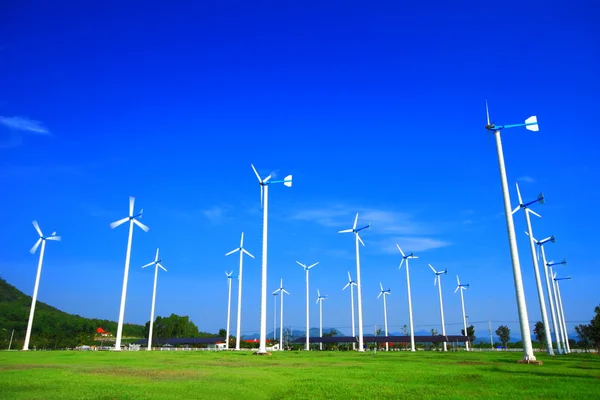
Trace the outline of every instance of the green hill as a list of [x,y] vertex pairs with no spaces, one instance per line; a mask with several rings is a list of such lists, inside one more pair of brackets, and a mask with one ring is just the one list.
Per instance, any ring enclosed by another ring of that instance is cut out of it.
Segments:
[[[98,327],[102,327],[107,332],[117,333],[117,322],[97,319],[91,319],[66,313],[42,302],[37,301],[30,342],[30,349],[35,345],[38,349],[45,348],[50,349],[71,348],[83,343],[92,343]],[[32,298],[0,278],[0,330],[0,348],[7,348],[12,330],[15,329],[12,349],[22,349],[23,341],[25,336]],[[132,324],[123,324],[123,337],[143,338],[146,330],[144,326]]]

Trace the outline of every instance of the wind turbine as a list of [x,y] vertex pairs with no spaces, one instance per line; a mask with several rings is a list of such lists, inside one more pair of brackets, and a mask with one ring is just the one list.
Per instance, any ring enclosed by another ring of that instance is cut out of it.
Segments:
[[402,255],[402,259],[399,266],[400,270],[405,260],[406,260],[406,270],[407,290],[408,296],[409,318],[410,329],[411,343],[411,351],[415,352],[414,332],[413,323],[412,306],[410,286],[409,263],[408,259],[415,258],[419,258],[411,252],[408,256],[404,253],[398,244],[396,245]]
[[233,271],[228,272],[226,270],[225,273],[228,283],[228,296],[227,315],[226,332],[225,345],[225,349],[229,349],[230,326],[230,319],[231,301],[231,297],[232,277]]
[[[446,335],[443,306],[442,300],[441,277],[442,274],[447,274],[447,268],[443,271],[436,271],[430,263],[429,266],[435,275],[434,282],[434,287],[437,283],[438,287],[439,297],[440,309],[442,329],[442,334],[445,338]],[[443,343],[443,351],[447,351],[447,345],[445,341]]]
[[[352,336],[356,338],[355,329],[355,318],[354,305],[353,286],[357,285],[355,281],[352,280],[349,270],[348,273],[348,282],[344,287],[342,290],[344,290],[348,287],[350,287],[351,301],[351,314],[352,332]],[[356,348],[356,344],[354,341],[352,344],[354,351]]]
[[273,341],[277,340],[276,339],[276,333],[277,313],[277,301],[278,292],[276,291],[272,293],[274,301],[274,318],[273,323],[274,321],[273,330]]
[[531,131],[538,131],[539,127],[535,116],[528,118],[524,124],[506,125],[497,125],[490,123],[488,106],[486,100],[486,108],[487,122],[486,129],[495,136],[503,197],[509,244],[512,264],[515,289],[520,325],[521,336],[523,341],[524,351],[523,361],[536,361],[533,351],[530,332],[521,272],[513,220],[505,165],[500,132],[503,129],[519,127],[524,127]]
[[[469,337],[468,336],[466,317],[465,311],[464,302],[463,290],[467,290],[469,286],[469,284],[462,284],[460,283],[458,275],[457,276],[457,286],[454,292],[455,293],[460,289],[461,300],[464,330],[465,336]],[[469,351],[469,344],[468,339],[465,343],[465,347],[466,351]]]
[[284,288],[282,278],[280,282],[280,287],[275,291],[272,293],[274,294],[277,292],[281,293],[280,294],[280,350],[284,350],[283,345],[284,341],[283,334],[283,312],[284,300],[283,302],[284,293],[289,295],[290,293],[286,290]]
[[[541,250],[545,276],[547,293],[550,305],[553,328],[556,340],[557,348],[559,354],[564,354],[564,350],[562,347],[560,337],[561,333],[557,325],[557,317],[555,308],[554,303],[554,298],[553,293],[551,288],[549,268],[547,262],[544,248],[544,244],[550,242],[555,243],[555,237],[553,236],[548,237],[542,240],[537,240],[531,234],[530,236],[528,232],[524,232],[531,237],[538,247],[538,250]],[[535,258],[539,261],[539,251]]]
[[519,205],[513,209],[512,214],[514,214],[523,208],[524,211],[527,227],[529,234],[529,241],[536,284],[542,320],[545,328],[545,336],[548,355],[554,356],[554,352],[550,332],[544,295],[538,265],[538,259],[536,255],[535,245],[530,217],[530,213],[540,218],[542,216],[530,209],[530,206],[535,203],[544,204],[544,197],[543,192],[539,194],[537,199],[526,203],[523,202],[518,183],[516,183],[517,195],[518,195]]
[[238,252],[240,253],[238,283],[238,296],[237,317],[237,321],[236,346],[236,350],[240,350],[241,321],[241,314],[242,284],[243,262],[243,255],[244,253],[253,258],[255,257],[247,251],[243,246],[244,237],[244,233],[242,231],[241,235],[240,246],[224,255],[227,256],[232,254]]
[[142,218],[143,214],[143,208],[139,214],[134,215],[134,204],[135,198],[130,195],[129,202],[129,216],[117,221],[110,223],[111,230],[129,221],[129,231],[127,249],[126,254],[124,275],[119,317],[115,346],[113,350],[117,351],[121,351],[121,341],[125,307],[130,258],[132,242],[133,228],[134,224],[141,228],[145,232],[149,232],[149,227],[138,221],[136,218]]
[[296,262],[304,268],[306,281],[306,340],[305,349],[306,351],[310,350],[309,333],[309,276],[309,270],[318,264],[318,262],[308,266],[297,261]]
[[161,264],[162,260],[163,259],[159,259],[159,249],[157,248],[156,256],[154,261],[147,264],[140,268],[145,268],[152,265],[155,265],[154,284],[153,289],[153,293],[151,311],[148,342],[147,345],[147,350],[150,351],[152,350],[151,345],[152,345],[153,329],[154,318],[155,306],[156,294],[158,271],[159,267],[163,269],[166,273],[167,272],[166,268]]
[[567,347],[568,338],[566,332],[566,327],[564,323],[564,320],[559,300],[559,295],[557,291],[556,279],[556,272],[553,271],[552,267],[556,265],[566,265],[567,263],[565,259],[561,260],[563,261],[557,262],[551,261],[546,263],[547,268],[548,266],[549,273],[552,279],[552,285],[556,309],[558,328],[561,338],[563,352],[566,354],[570,351],[570,347]]
[[567,353],[571,353],[570,348],[568,337],[568,332],[566,324],[566,320],[565,318],[563,304],[560,291],[559,280],[571,280],[570,276],[563,278],[557,278],[554,272],[553,280],[555,281],[558,298],[558,302],[562,321],[563,331],[563,335],[567,352]]
[[[321,338],[323,337],[322,332],[322,304],[323,300],[327,299],[328,296],[321,296],[321,295],[318,288],[317,291],[318,296],[317,300],[317,303],[319,303],[320,309],[320,338]],[[319,343],[319,347],[321,351],[322,350],[322,338],[321,340]]]
[[32,223],[39,236],[38,240],[30,250],[30,254],[35,254],[41,243],[41,247],[37,271],[29,318],[23,349],[25,351],[29,350],[29,345],[34,314],[37,300],[37,296],[43,261],[45,250],[45,245],[47,240],[56,241],[60,241],[61,237],[56,235],[55,231],[49,236],[44,236],[42,233],[37,221],[35,219]]
[[352,228],[339,231],[338,233],[354,233],[355,237],[356,258],[357,280],[357,292],[358,314],[358,328],[359,352],[364,352],[363,341],[362,306],[361,283],[360,265],[360,261],[359,242],[365,247],[364,243],[360,237],[359,232],[364,229],[370,228],[370,224],[357,229],[358,216],[358,212],[355,218],[354,223]]
[[[387,313],[386,296],[387,295],[391,294],[391,289],[384,290],[381,281],[380,284],[380,290],[381,288],[379,295],[376,297],[378,298],[383,295],[384,315],[384,321],[385,335],[387,338],[388,334]],[[386,351],[389,351],[389,344],[390,343],[386,342]]]
[[267,255],[268,221],[268,185],[274,183],[282,183],[287,187],[292,187],[292,175],[286,176],[283,180],[275,181],[270,181],[271,174],[262,180],[253,164],[250,164],[259,182],[261,189],[261,206],[263,209],[263,232],[262,255],[262,267],[261,290],[261,303],[260,326],[260,340],[258,354],[266,354],[266,328],[267,296]]

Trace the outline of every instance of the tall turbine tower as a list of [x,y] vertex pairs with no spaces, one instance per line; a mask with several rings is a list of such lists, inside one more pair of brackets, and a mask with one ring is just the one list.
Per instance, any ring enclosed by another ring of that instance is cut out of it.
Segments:
[[319,264],[317,262],[309,266],[296,261],[300,266],[302,266],[305,272],[306,286],[306,338],[305,349],[306,351],[310,350],[310,342],[309,337],[310,339],[309,314],[309,270]]
[[406,260],[406,271],[407,289],[408,297],[409,319],[410,330],[411,342],[411,351],[415,353],[414,329],[413,325],[412,304],[410,286],[409,261],[409,259],[414,258],[419,258],[412,253],[406,256],[398,244],[396,244],[398,249],[402,255],[402,259],[399,266],[400,270],[405,260]]
[[285,176],[284,180],[276,181],[270,181],[271,175],[268,176],[264,179],[262,179],[253,165],[251,163],[251,166],[259,182],[261,190],[261,205],[263,208],[263,232],[262,255],[262,267],[261,290],[261,303],[260,326],[260,340],[258,354],[266,354],[266,340],[267,286],[267,255],[268,221],[268,192],[269,184],[278,183],[282,183],[287,187],[292,187],[292,175]]
[[359,232],[364,229],[370,228],[370,224],[357,229],[358,216],[357,212],[353,226],[351,229],[342,230],[337,233],[354,233],[355,237],[356,258],[357,278],[357,292],[358,314],[358,328],[359,352],[364,352],[363,337],[362,309],[361,281],[360,266],[360,261],[359,242],[365,247],[364,243],[360,237]]
[[517,182],[516,186],[519,204],[512,212],[513,215],[522,208],[524,211],[529,237],[530,248],[535,277],[542,320],[544,327],[547,350],[547,354],[553,356],[554,352],[550,332],[544,295],[538,265],[538,259],[536,256],[536,252],[531,222],[529,213],[541,218],[541,215],[530,209],[531,205],[537,202],[544,205],[544,198],[543,193],[540,193],[537,199],[526,203],[523,202],[518,184]]
[[320,329],[319,327],[321,341],[319,343],[319,349],[323,351],[322,342],[322,336],[323,338],[322,330],[323,322],[322,324],[323,319],[323,315],[322,306],[323,300],[327,299],[328,296],[322,296],[320,293],[319,289],[317,289],[317,293],[318,295],[317,299],[317,303],[319,303],[320,311]]
[[240,246],[237,248],[225,254],[227,256],[237,252],[239,252],[239,264],[238,287],[238,302],[237,309],[236,346],[236,350],[240,350],[241,323],[241,314],[242,284],[243,262],[243,255],[244,253],[253,258],[255,257],[247,251],[243,246],[244,237],[244,233],[242,231],[241,235]]
[[[383,294],[384,315],[384,323],[385,335],[387,339],[388,333],[387,312],[386,295],[392,294],[391,293],[391,289],[384,290],[381,281],[380,283],[380,292],[377,298],[381,297]],[[386,351],[389,351],[389,343],[387,342],[385,343],[386,347]]]
[[[348,273],[348,282],[344,287],[342,290],[344,290],[348,287],[350,287],[351,301],[351,319],[352,333],[352,337],[356,338],[355,329],[355,316],[354,305],[353,286],[357,285],[355,281],[352,280],[349,270]],[[352,341],[353,350],[356,350],[356,343]]]
[[114,222],[109,223],[112,230],[128,221],[129,221],[129,237],[127,240],[127,251],[125,254],[125,271],[123,275],[123,289],[121,293],[121,307],[119,311],[119,324],[117,327],[117,338],[115,342],[115,348],[112,350],[121,351],[121,336],[123,333],[123,319],[125,316],[125,301],[127,297],[127,281],[129,278],[129,260],[131,256],[131,244],[133,237],[133,226],[134,224],[140,227],[144,232],[148,232],[150,229],[135,218],[142,218],[145,210],[141,210],[139,214],[133,215],[133,204],[135,201],[135,197],[131,196],[129,198],[129,216]]
[[155,265],[155,269],[153,291],[150,321],[148,342],[147,345],[147,350],[151,351],[152,349],[153,327],[154,321],[155,306],[157,283],[158,271],[159,267],[163,269],[166,273],[167,271],[162,264],[161,265],[162,261],[159,257],[159,249],[157,248],[156,256],[154,261],[147,264],[140,268],[145,268],[152,265]]
[[[464,334],[468,337],[466,314],[465,313],[464,301],[463,290],[467,290],[469,286],[469,284],[462,284],[460,283],[458,275],[457,276],[457,286],[454,292],[455,293],[460,289],[461,300],[462,308],[463,322],[464,330]],[[466,351],[469,351],[469,344],[468,339],[465,343],[465,347]]]
[[276,291],[275,290],[272,294],[274,301],[274,316],[273,323],[274,321],[273,328],[273,341],[275,341],[277,337],[276,333],[277,315],[277,300],[278,292]]
[[[441,277],[442,274],[447,274],[447,268],[443,271],[436,271],[430,263],[429,266],[435,275],[434,282],[434,287],[437,283],[439,295],[440,310],[442,330],[442,334],[445,338],[446,334],[444,316],[443,305],[442,300]],[[443,343],[443,351],[447,351],[447,345],[445,341]]]
[[230,323],[231,303],[231,299],[232,277],[233,271],[228,272],[224,271],[227,278],[228,284],[228,292],[227,315],[226,332],[225,345],[225,349],[229,349],[230,327]]
[[290,293],[286,290],[284,288],[282,278],[280,282],[280,287],[274,292],[272,293],[274,294],[278,292],[280,293],[280,350],[284,350],[284,343],[283,330],[284,316],[283,311],[284,303],[283,299],[284,297],[284,293],[289,295]]
[[55,231],[49,236],[44,236],[42,233],[37,221],[35,219],[32,223],[39,236],[38,240],[30,250],[31,255],[35,253],[40,245],[41,243],[41,247],[37,271],[29,317],[25,339],[23,349],[25,351],[29,350],[29,345],[33,320],[34,316],[38,290],[45,250],[45,245],[47,240],[56,241],[60,241],[61,237],[56,235]]
[[[536,245],[538,245],[538,252],[536,258],[539,262],[539,250],[541,250],[545,276],[546,284],[547,294],[549,301],[551,313],[553,328],[556,340],[557,348],[559,354],[565,354],[561,344],[560,333],[557,324],[557,317],[555,308],[554,303],[554,298],[552,290],[550,281],[551,275],[549,272],[549,268],[547,264],[545,252],[544,248],[544,244],[550,242],[555,243],[555,237],[553,236],[548,237],[542,240],[537,240],[531,235]],[[524,232],[528,235],[530,233]]]
[[490,123],[489,113],[486,100],[486,108],[487,122],[486,129],[495,136],[503,197],[507,228],[513,271],[515,290],[520,323],[520,331],[523,342],[524,352],[523,361],[527,362],[536,360],[533,351],[530,332],[521,272],[513,220],[505,166],[501,138],[500,131],[504,129],[518,127],[524,127],[529,130],[538,132],[539,128],[536,116],[529,117],[524,124],[506,125],[497,125]]

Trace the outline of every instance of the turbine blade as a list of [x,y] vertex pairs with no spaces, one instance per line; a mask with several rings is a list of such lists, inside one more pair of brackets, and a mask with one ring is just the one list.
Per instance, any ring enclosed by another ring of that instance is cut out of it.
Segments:
[[269,181],[272,177],[272,175],[268,175],[263,181],[265,183]]
[[349,233],[354,231],[351,229],[344,229],[346,230],[341,230],[337,232],[339,233]]
[[239,251],[240,251],[240,248],[237,248],[225,254],[225,256],[227,256]]
[[461,286],[457,286],[454,292],[455,294],[457,292],[460,287]]
[[396,244],[396,245],[403,257],[405,257],[405,254],[404,253],[398,244]]
[[158,261],[159,259],[159,248],[157,248],[155,259],[155,261]]
[[286,290],[282,288],[282,291],[287,294],[290,295],[290,293]]
[[113,229],[121,225],[129,220],[129,217],[127,217],[120,220],[113,222],[109,224],[111,228],[112,229]]
[[166,273],[167,271],[167,270],[162,264],[158,263],[157,262],[158,267],[162,268]]
[[458,275],[456,277],[458,286],[460,286],[460,283]]
[[253,164],[251,164],[251,166],[260,184],[261,183],[263,182],[261,178]]
[[253,255],[246,250],[244,249],[242,249],[242,252],[246,254],[252,258],[255,258]]
[[384,290],[381,281],[380,283],[380,288],[382,292]]
[[35,229],[41,238],[43,235],[39,226],[37,220],[33,220],[35,221],[32,221],[32,223]]
[[283,289],[279,288],[274,291],[271,293],[274,295],[282,290]]
[[137,220],[136,219],[132,219],[134,223],[135,224],[139,227],[146,232],[147,232],[151,229],[150,228]]
[[405,259],[403,257],[400,263],[399,268],[400,270],[403,264]]
[[540,218],[542,218],[542,216],[534,211],[528,208],[527,211]]
[[490,125],[490,121],[488,105],[487,98],[486,100],[486,109],[487,123],[488,127]]
[[382,296],[383,291],[382,291],[378,294],[377,299],[380,298],[381,294]]
[[348,282],[343,288],[342,290],[345,290],[349,285],[350,287],[350,282]]
[[434,273],[437,274],[437,272],[431,264],[429,264],[429,266]]
[[238,247],[243,248],[244,234],[244,232],[241,233],[240,246]]
[[519,205],[524,204],[522,200],[522,198],[519,187],[518,183],[516,183],[516,188],[518,196],[519,204]]
[[352,282],[352,280],[349,270],[348,273],[348,282]]
[[353,230],[357,229],[356,228],[359,214],[358,212],[355,217],[354,223],[353,226]]
[[37,251],[37,249],[41,243],[43,239],[41,238],[39,238],[34,245],[30,250],[30,253],[33,254]]
[[302,267],[306,269],[307,268],[306,265],[303,264],[298,261],[295,262],[300,265]]
[[61,241],[61,236],[51,236],[46,238],[48,240],[58,241]]
[[315,266],[319,264],[319,262],[317,262],[307,267],[307,269],[313,268]]
[[520,208],[520,205],[516,207],[512,210],[512,214],[514,215]]
[[434,279],[434,286],[436,286],[437,285],[438,275],[436,275]]
[[135,198],[132,196],[130,196],[129,199],[129,216],[131,217],[133,216],[134,208],[134,204]]
[[145,268],[149,266],[153,265],[157,262],[154,261],[152,262],[151,262],[142,266],[141,268]]
[[356,233],[356,235],[359,241],[363,246],[364,248],[365,244],[364,243],[360,237],[358,233]]

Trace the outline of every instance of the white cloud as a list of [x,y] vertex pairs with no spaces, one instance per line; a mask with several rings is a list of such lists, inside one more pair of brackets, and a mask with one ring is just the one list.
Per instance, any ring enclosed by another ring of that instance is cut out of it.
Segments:
[[385,242],[379,242],[375,244],[381,246],[383,251],[389,254],[398,254],[399,252],[396,243],[400,246],[405,253],[410,252],[420,252],[433,249],[449,246],[451,243],[428,237],[422,237],[412,236],[408,237],[395,237],[385,240]]
[[50,134],[49,130],[43,126],[43,124],[39,121],[28,119],[30,118],[16,116],[12,117],[8,117],[0,116],[0,123],[10,129],[29,132],[38,134],[42,134],[46,135]]
[[519,182],[531,184],[536,183],[536,181],[533,177],[527,176],[520,176],[522,177],[518,177],[517,180]]
[[211,221],[214,222],[220,222],[225,216],[225,212],[224,208],[218,206],[214,206],[208,209],[202,210],[203,215]]

